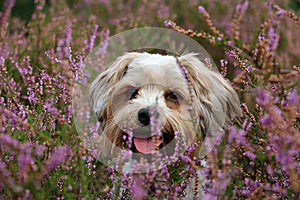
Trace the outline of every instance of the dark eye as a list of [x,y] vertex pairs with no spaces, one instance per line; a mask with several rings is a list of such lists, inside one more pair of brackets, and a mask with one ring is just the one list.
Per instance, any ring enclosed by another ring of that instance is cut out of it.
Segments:
[[165,95],[166,100],[173,101],[173,102],[177,102],[181,100],[182,98],[182,97],[179,93],[175,92],[171,92],[173,91],[169,92]]
[[132,99],[136,98],[136,97],[138,94],[138,88],[131,87],[127,89],[125,93],[125,95],[126,95],[128,99],[132,100]]

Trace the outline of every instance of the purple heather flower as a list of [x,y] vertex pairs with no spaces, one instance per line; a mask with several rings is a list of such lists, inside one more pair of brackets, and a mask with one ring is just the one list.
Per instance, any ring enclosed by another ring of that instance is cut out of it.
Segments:
[[122,160],[125,162],[129,160],[132,156],[132,151],[130,150],[122,149],[120,153],[122,156]]
[[53,115],[57,117],[59,115],[59,111],[58,109],[54,107],[54,103],[50,101],[54,100],[53,99],[51,100],[47,100],[49,101],[45,102],[43,108],[44,106],[45,111],[47,111]]
[[242,4],[237,4],[236,6],[236,10],[237,10],[242,13],[244,13],[247,9],[249,5],[249,3],[250,2],[246,1]]
[[215,200],[219,199],[215,196],[209,193],[205,194],[205,196],[203,198],[203,200]]
[[[9,177],[10,175],[9,169],[8,171],[7,168],[6,163],[1,160],[0,161],[0,176],[3,177]],[[0,187],[1,185],[3,180],[1,178],[0,181]]]
[[249,65],[247,68],[247,69],[250,73],[253,69],[252,65]]
[[4,1],[3,5],[2,3],[3,8],[2,12],[3,11],[0,18],[0,27],[2,28],[4,26],[8,19],[10,15],[10,13],[15,4],[15,0],[7,0],[9,1]]
[[281,102],[281,106],[285,107],[289,104],[288,103],[287,101],[283,99]]
[[249,4],[248,0],[247,2],[246,0],[245,2],[241,4],[237,4],[236,7],[236,11],[243,15],[247,9]]
[[287,100],[289,105],[294,106],[299,106],[299,97],[296,90],[294,89],[290,91],[287,96]]
[[46,169],[49,171],[51,171],[57,167],[57,166],[70,157],[72,157],[72,151],[70,147],[66,145],[58,147],[53,151],[51,158],[47,161],[46,165]]
[[35,155],[40,156],[41,156],[46,149],[46,147],[38,144],[35,144]]
[[273,170],[271,166],[269,165],[267,165],[266,168],[268,174],[272,176],[273,174]]
[[198,9],[199,13],[203,15],[206,15],[207,13],[206,9],[202,6],[199,6]]
[[30,168],[29,168],[31,163],[34,163],[33,156],[32,158],[31,153],[30,153],[22,152],[24,153],[20,153],[17,158],[18,162],[19,171],[18,172],[19,177],[23,177]]
[[[0,136],[0,145],[3,145],[1,146],[6,147],[5,150],[10,149],[14,149],[18,147],[19,145],[18,141],[10,136],[5,134],[4,134]],[[12,153],[11,151],[8,153]]]
[[122,138],[125,142],[127,137],[126,135],[123,135]]
[[277,48],[280,37],[279,31],[278,28],[278,21],[273,19],[272,24],[270,28],[268,33],[269,45],[269,50],[273,51]]
[[1,56],[0,57],[0,66],[3,67],[4,67],[5,63],[5,58]]
[[111,166],[110,166],[107,168],[108,172],[109,173],[113,173],[114,172],[114,168]]
[[[274,106],[272,106],[271,109],[272,109],[272,113],[275,113],[272,115],[276,116],[277,120],[284,122],[282,121],[284,121],[282,115],[282,111],[278,108],[280,107]],[[282,125],[286,124],[284,123],[280,124]]]
[[70,184],[68,187],[69,192],[70,191],[74,190],[73,189],[73,188]]
[[259,105],[263,105],[264,106],[268,104],[270,102],[271,96],[269,92],[262,88],[258,88],[256,92],[256,100]]
[[57,42],[57,46],[59,47],[64,45],[64,40],[63,39],[59,39]]
[[220,61],[221,66],[224,67],[228,65],[228,60],[222,59]]
[[263,42],[265,38],[265,34],[264,33],[260,33],[262,34],[259,34],[258,39],[259,42]]
[[247,144],[246,139],[246,135],[245,131],[234,126],[231,126],[229,129],[229,133],[228,142],[231,143],[235,140],[236,143],[238,144],[245,145]]
[[256,157],[257,156],[253,153],[249,151],[248,151],[243,154],[243,155],[248,157],[249,159],[253,161]]
[[37,99],[35,96],[35,93],[33,89],[28,87],[27,89],[27,93],[28,97],[27,98],[30,104],[34,105],[35,103],[36,105]]
[[136,180],[135,180],[133,185],[131,189],[132,189],[133,197],[135,199],[143,199],[145,195],[145,191],[143,187],[143,181],[139,179],[138,179]]
[[99,25],[97,24],[95,24],[93,29],[92,30],[91,36],[90,36],[89,40],[86,40],[84,41],[85,45],[85,49],[89,51],[90,52],[91,52],[95,45],[95,42],[98,32]]
[[67,21],[64,28],[65,42],[65,47],[63,48],[64,52],[64,54],[67,58],[68,57],[70,56],[70,52],[69,49],[72,37],[72,22],[69,20],[67,20]]
[[36,6],[36,10],[41,11],[43,9],[44,5],[44,3],[41,3],[44,1],[40,1],[38,5]]
[[261,116],[260,122],[262,125],[269,126],[271,125],[273,121],[272,117],[268,114],[265,114],[262,118]]
[[110,31],[107,29],[102,31],[101,30],[100,35],[102,39],[100,48],[98,48],[95,54],[96,55],[102,57],[104,56],[106,52],[109,45],[110,35]]
[[286,11],[284,10],[280,10],[276,12],[276,15],[279,17],[283,16],[284,14],[285,16]]
[[247,196],[252,193],[251,192],[249,189],[243,189],[241,192],[242,195]]
[[251,128],[253,124],[252,122],[248,122],[248,124],[245,128],[246,132],[250,131]]

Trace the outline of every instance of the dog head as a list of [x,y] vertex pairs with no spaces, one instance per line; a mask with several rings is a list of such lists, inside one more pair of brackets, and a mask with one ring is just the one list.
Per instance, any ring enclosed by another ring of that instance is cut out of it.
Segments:
[[[226,123],[235,116],[241,113],[238,96],[230,85],[219,73],[215,72],[208,68],[197,58],[195,54],[189,54],[177,57],[165,55],[133,52],[121,56],[93,81],[90,92],[91,105],[98,118],[101,123],[105,142],[103,143],[102,154],[116,154],[115,147],[126,148],[124,142],[123,138],[131,137],[132,144],[128,147],[134,152],[147,154],[155,150],[168,149],[174,149],[175,146],[172,142],[176,133],[181,132],[186,139],[188,145],[195,141],[202,142],[204,135],[210,134],[215,131],[221,131]],[[132,135],[128,135],[128,126],[131,131]],[[156,125],[153,125],[154,120]]]

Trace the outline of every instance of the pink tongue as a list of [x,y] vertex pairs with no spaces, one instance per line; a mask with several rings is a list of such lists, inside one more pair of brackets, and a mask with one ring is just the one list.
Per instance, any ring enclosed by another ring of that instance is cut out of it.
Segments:
[[148,154],[157,149],[157,147],[164,141],[161,139],[156,139],[156,142],[152,137],[148,138],[140,138],[134,137],[134,143],[136,148],[139,152],[144,154]]

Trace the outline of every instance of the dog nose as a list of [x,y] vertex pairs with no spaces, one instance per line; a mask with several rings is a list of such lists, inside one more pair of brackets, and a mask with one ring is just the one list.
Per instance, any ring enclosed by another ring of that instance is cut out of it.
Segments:
[[149,125],[150,121],[150,118],[149,109],[143,108],[139,110],[138,115],[138,119],[140,123],[146,126]]

